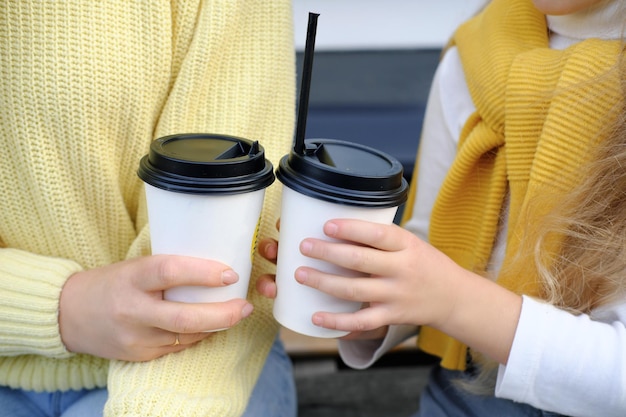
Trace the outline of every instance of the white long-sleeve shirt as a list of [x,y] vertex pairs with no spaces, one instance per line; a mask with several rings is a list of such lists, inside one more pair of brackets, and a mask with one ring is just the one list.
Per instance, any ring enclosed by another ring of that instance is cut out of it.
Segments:
[[[496,386],[496,396],[526,403],[538,408],[572,416],[587,417],[626,417],[626,300],[594,310],[591,315],[575,316],[548,304],[524,296],[521,313],[507,365],[500,365]],[[416,199],[412,216],[404,227],[426,241],[432,208],[442,183],[455,157],[461,129],[475,108],[470,96],[457,50],[452,47],[443,58],[435,74],[425,115],[420,149],[419,172]],[[563,49],[582,39],[597,37],[605,39],[620,39],[624,26],[624,17],[620,10],[620,1],[609,1],[587,11],[565,16],[548,16],[547,21],[551,31],[550,46],[555,49]],[[384,341],[339,341],[339,353],[346,364],[357,369],[367,368],[390,349],[408,337],[417,333],[417,328],[412,326],[391,326]],[[491,258],[490,269],[496,276],[504,256],[507,221],[503,221]],[[505,203],[502,215],[507,216],[508,208]]]

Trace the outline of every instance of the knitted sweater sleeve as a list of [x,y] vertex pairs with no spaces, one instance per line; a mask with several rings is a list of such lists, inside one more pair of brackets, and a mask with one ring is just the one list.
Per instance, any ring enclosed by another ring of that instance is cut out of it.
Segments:
[[47,257],[15,249],[5,248],[0,250],[0,292],[1,296],[0,311],[0,332],[2,339],[0,346],[0,356],[8,356],[22,354],[32,354],[58,358],[65,358],[71,356],[64,347],[60,337],[57,317],[59,296],[63,285],[69,275],[80,270],[80,266],[72,261],[59,258]]

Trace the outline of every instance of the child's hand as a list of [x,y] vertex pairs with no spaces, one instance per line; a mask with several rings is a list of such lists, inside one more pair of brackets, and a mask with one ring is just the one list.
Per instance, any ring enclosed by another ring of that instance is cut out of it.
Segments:
[[296,270],[296,279],[301,283],[343,299],[369,303],[366,307],[355,313],[341,314],[318,312],[313,315],[313,323],[323,327],[352,332],[376,332],[391,324],[431,325],[504,364],[507,360],[522,306],[522,297],[489,280],[462,268],[441,252],[409,232],[395,225],[382,225],[364,221],[343,219],[326,222],[324,229],[325,235],[344,242],[336,243],[315,239],[305,239],[299,247],[304,255],[364,273],[362,277],[350,278],[327,274],[304,266]]
[[325,224],[324,231],[329,237],[353,243],[335,243],[314,239],[306,239],[301,244],[301,252],[305,255],[364,273],[361,278],[349,278],[334,276],[306,267],[299,268],[296,272],[296,278],[299,282],[343,299],[369,303],[369,307],[352,314],[335,314],[320,312],[313,315],[313,322],[320,326],[349,331],[365,331],[377,329],[390,324],[436,324],[446,318],[452,308],[450,286],[459,267],[444,255],[409,232],[395,225],[382,225],[358,220],[332,220]]

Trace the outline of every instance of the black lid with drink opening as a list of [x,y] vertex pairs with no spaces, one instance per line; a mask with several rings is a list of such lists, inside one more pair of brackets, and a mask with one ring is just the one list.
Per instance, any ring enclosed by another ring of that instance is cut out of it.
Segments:
[[155,187],[174,192],[197,194],[236,194],[254,191],[267,187],[275,181],[272,164],[265,159],[264,149],[258,142],[232,136],[216,134],[178,134],[159,138],[152,142],[148,154],[141,159],[138,174],[143,181]]
[[286,186],[302,194],[318,199],[334,203],[379,208],[399,206],[406,201],[408,193],[408,184],[403,175],[403,167],[397,159],[383,152],[361,144],[331,139],[306,139],[302,154],[293,151],[282,158],[276,171],[277,178]]

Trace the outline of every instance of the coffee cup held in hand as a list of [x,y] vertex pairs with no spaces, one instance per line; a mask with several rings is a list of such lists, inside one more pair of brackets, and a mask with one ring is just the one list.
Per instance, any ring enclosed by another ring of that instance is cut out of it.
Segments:
[[152,142],[149,153],[141,159],[138,174],[145,183],[152,251],[153,254],[182,255],[217,260],[231,267],[240,276],[237,283],[221,287],[181,286],[165,290],[165,298],[174,301],[201,303],[226,301],[235,298],[246,298],[258,228],[265,190],[275,179],[272,164],[265,159],[264,150],[260,143],[237,137],[213,134],[180,134],[160,138]]
[[370,147],[350,142],[328,139],[308,139],[302,153],[293,151],[282,158],[275,174],[283,186],[280,235],[276,277],[277,291],[273,313],[279,323],[295,332],[316,337],[340,337],[348,333],[316,326],[311,322],[314,312],[352,313],[361,308],[360,303],[337,298],[298,283],[293,276],[299,266],[308,266],[332,274],[351,277],[364,274],[306,257],[299,252],[299,244],[308,237],[333,241],[322,233],[325,221],[336,218],[362,219],[384,224],[392,224],[398,207],[407,200],[408,184],[404,178],[402,165],[393,157]]

